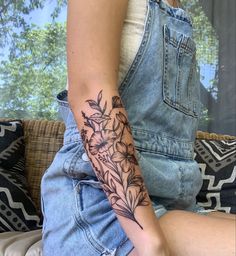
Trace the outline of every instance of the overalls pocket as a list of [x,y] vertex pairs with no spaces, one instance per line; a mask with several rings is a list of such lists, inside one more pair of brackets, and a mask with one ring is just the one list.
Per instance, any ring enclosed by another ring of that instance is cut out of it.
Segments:
[[166,104],[175,109],[182,112],[187,115],[194,117],[198,117],[200,112],[200,84],[199,75],[197,70],[196,53],[196,47],[195,43],[192,38],[188,36],[170,28],[166,24],[163,26],[164,38],[163,67],[163,99]]

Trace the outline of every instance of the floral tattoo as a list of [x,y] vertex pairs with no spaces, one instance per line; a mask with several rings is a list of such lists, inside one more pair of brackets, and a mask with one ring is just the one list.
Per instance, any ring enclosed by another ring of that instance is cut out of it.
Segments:
[[97,176],[115,212],[119,215],[129,219],[137,223],[142,230],[143,228],[135,217],[135,211],[138,206],[145,206],[149,205],[149,201],[147,199],[147,193],[142,176],[137,173],[138,163],[135,153],[135,149],[132,143],[127,142],[127,138],[126,134],[131,135],[131,130],[126,116],[124,113],[124,108],[120,97],[116,96],[112,97],[111,110],[107,109],[107,100],[102,105],[102,91],[100,91],[96,100],[86,100],[92,110],[92,115],[86,115],[82,110],[82,115],[84,119],[84,126],[81,130],[81,135],[90,159]]

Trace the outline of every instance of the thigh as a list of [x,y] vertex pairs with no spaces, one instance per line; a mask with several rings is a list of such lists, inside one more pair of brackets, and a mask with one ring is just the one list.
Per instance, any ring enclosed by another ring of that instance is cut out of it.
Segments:
[[171,252],[171,256],[204,256],[208,255],[221,256],[235,256],[236,252],[235,235],[236,235],[235,226],[236,222],[232,219],[214,218],[212,216],[204,215],[200,215],[196,213],[187,211],[178,210],[174,210],[168,212],[159,219],[158,220],[165,235],[169,245]]
[[236,214],[227,213],[218,211],[214,211],[216,212],[211,212],[207,213],[208,216],[221,218],[234,220],[235,222],[236,218]]

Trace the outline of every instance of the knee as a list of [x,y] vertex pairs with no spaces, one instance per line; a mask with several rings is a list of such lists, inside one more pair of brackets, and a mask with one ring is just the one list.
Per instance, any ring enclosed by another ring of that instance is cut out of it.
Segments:
[[179,216],[182,216],[187,212],[184,210],[170,210],[164,215],[168,216],[166,215],[175,217]]
[[159,221],[163,223],[165,222],[169,222],[169,223],[173,221],[175,223],[177,222],[175,221],[180,221],[185,219],[189,214],[190,213],[184,210],[170,210],[162,216],[159,220],[161,220]]

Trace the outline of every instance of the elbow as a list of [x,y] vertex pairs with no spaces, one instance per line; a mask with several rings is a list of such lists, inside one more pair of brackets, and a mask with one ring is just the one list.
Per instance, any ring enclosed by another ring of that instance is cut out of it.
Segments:
[[81,96],[83,89],[82,90],[81,86],[72,86],[71,83],[69,87],[68,85],[68,93],[67,97],[68,103],[72,111],[75,112],[78,108],[81,103],[81,100],[82,96]]
[[91,79],[73,79],[69,80],[68,91],[68,102],[70,107],[72,111],[75,111],[81,108],[87,100],[95,97],[101,90],[106,91],[106,94],[117,94],[117,86],[115,80],[101,78],[96,75],[91,75]]
[[67,98],[68,102],[69,105],[72,111],[74,110],[76,102],[76,98],[74,94],[73,95],[73,91],[71,87],[72,86],[68,86],[67,90],[68,90]]
[[81,107],[88,98],[92,91],[93,85],[89,83],[85,83],[79,82],[81,83],[70,83],[68,86],[68,92],[67,99],[70,107],[73,112],[77,112],[75,111],[81,108]]
[[76,107],[76,97],[73,96],[73,93],[72,93],[70,88],[68,88],[68,93],[67,98],[69,106],[73,113],[75,111]]

